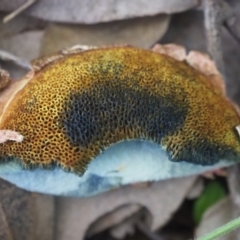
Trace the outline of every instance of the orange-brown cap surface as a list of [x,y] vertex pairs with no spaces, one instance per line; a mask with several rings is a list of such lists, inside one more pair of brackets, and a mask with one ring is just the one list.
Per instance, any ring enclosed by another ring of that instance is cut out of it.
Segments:
[[90,161],[102,151],[111,145],[124,140],[137,139],[156,142],[168,152],[170,161],[185,161],[205,165],[211,165],[222,159],[237,161],[240,153],[239,136],[235,128],[240,124],[240,118],[234,107],[221,91],[212,84],[208,77],[191,67],[185,62],[181,62],[167,56],[148,50],[144,50],[131,47],[110,47],[90,50],[64,56],[46,66],[35,74],[31,80],[17,93],[9,104],[1,118],[0,129],[9,129],[20,133],[24,138],[22,142],[7,141],[0,145],[0,157],[2,161],[17,159],[26,167],[42,166],[47,168],[53,165],[58,165],[65,169],[79,174],[83,173]]

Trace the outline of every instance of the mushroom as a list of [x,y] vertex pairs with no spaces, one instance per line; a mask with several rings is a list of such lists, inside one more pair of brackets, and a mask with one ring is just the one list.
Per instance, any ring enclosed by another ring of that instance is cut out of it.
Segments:
[[183,47],[171,44],[163,46],[157,45],[150,51],[129,46],[89,47],[77,46],[34,61],[31,72],[24,78],[12,84],[1,93],[0,97],[4,99],[1,103],[0,122],[0,177],[28,190],[58,195],[90,196],[126,184],[158,180],[195,174],[234,164],[240,161],[240,146],[238,129],[240,124],[239,109],[226,97],[223,81],[213,62],[207,56],[197,52],[191,52],[187,55]]

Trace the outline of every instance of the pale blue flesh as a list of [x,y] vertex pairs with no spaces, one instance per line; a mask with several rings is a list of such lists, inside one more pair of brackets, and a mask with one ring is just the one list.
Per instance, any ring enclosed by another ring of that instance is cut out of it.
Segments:
[[107,149],[90,163],[86,172],[81,177],[72,173],[65,172],[59,168],[51,170],[36,169],[32,170],[23,170],[20,165],[15,162],[0,164],[0,177],[10,182],[23,189],[31,191],[54,195],[87,197],[118,187],[122,185],[131,184],[148,181],[156,181],[173,178],[187,176],[197,174],[231,165],[231,161],[220,160],[219,163],[211,166],[203,166],[182,162],[171,162],[166,153],[159,145],[153,143],[140,141],[125,141],[114,145]]

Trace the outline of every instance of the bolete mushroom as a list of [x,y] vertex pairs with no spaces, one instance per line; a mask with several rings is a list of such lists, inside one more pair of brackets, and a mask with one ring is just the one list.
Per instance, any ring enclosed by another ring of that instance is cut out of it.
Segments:
[[[225,95],[223,82],[212,61],[200,53],[193,52],[187,55],[181,47],[174,45],[166,46],[157,46],[151,51],[128,46],[115,46],[89,49],[77,47],[34,61],[32,72],[17,83],[8,95],[8,100],[4,101],[0,119],[0,138],[4,139],[0,145],[0,176],[26,189],[45,193],[84,196],[95,194],[124,184],[165,179],[173,177],[184,176],[240,162],[240,140],[237,128],[240,124],[240,116],[237,108]],[[13,130],[18,138],[9,138]]]

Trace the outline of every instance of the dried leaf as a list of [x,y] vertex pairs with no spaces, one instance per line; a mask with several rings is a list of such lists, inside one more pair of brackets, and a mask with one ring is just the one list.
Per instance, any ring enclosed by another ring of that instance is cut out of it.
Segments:
[[[34,206],[34,199],[32,194],[23,190],[19,189],[12,185],[0,179],[0,215],[1,213],[0,219],[5,222],[5,226],[9,228],[10,233],[8,235],[6,239],[17,240],[33,240],[34,238],[35,223]],[[4,234],[4,232],[1,232],[0,235]],[[6,228],[1,230],[6,231]],[[8,238],[11,236],[13,238]],[[3,237],[2,239],[6,240]]]
[[115,22],[98,24],[94,25],[78,25],[78,26],[58,24],[53,24],[48,27],[47,28],[43,39],[41,55],[49,54],[67,47],[80,44],[81,45],[92,45],[97,46],[119,44],[128,44],[145,48],[148,48],[152,45],[162,37],[166,31],[169,23],[170,17],[167,15],[158,15],[160,16],[142,18],[129,20]]
[[54,240],[55,220],[55,200],[53,196],[46,195],[40,194],[36,194],[34,195],[35,199],[35,205],[36,217],[35,215],[36,221],[35,232],[35,236],[34,240]]
[[[93,197],[85,199],[69,198],[57,198],[56,206],[57,210],[57,223],[56,238],[59,240],[65,239],[78,240],[83,238],[90,225],[99,218],[108,213],[124,205],[134,203],[147,208],[150,212],[153,218],[151,228],[155,230],[165,224],[171,217],[174,212],[179,206],[185,197],[187,193],[195,181],[196,177],[188,177],[190,178],[175,179],[154,183],[147,187],[143,188],[128,186]],[[117,222],[108,223],[109,227]]]
[[189,194],[185,197],[190,200],[191,200],[196,198],[200,196],[202,193],[204,189],[204,183],[203,178],[199,177],[192,187],[188,193]]
[[[181,1],[177,0],[171,0],[165,1],[159,0],[151,1],[151,5],[148,0],[134,0],[130,1],[126,0],[102,0],[100,5],[98,0],[89,1],[85,0],[80,1],[76,0],[64,1],[66,0],[42,0],[24,12],[35,17],[50,21],[68,22],[77,23],[95,23],[139,17],[146,16],[152,16],[161,13],[169,13],[180,12],[195,7],[199,4],[199,0],[185,0]],[[8,11],[12,11],[18,8],[25,3],[25,0],[17,0],[11,1],[5,0],[1,0],[0,5],[0,10]]]
[[206,46],[204,37],[203,16],[202,12],[193,10],[188,12],[176,14],[172,16],[172,19],[170,24],[168,30],[164,36],[161,41],[161,44],[167,44],[172,43],[184,46],[187,50],[188,51],[193,49],[197,51],[206,52]]
[[10,62],[3,62],[2,64],[3,68],[7,70],[10,74],[12,78],[19,78],[26,74],[29,69],[29,61],[38,57],[39,55],[41,40],[43,36],[43,31],[28,31],[30,32],[26,32],[9,37],[1,38],[0,39],[0,49],[4,50],[10,53],[12,57],[7,60],[17,61],[17,64],[21,66],[25,66],[28,70],[17,67]]
[[[133,214],[129,217],[115,226],[114,225],[111,227],[109,232],[111,236],[115,239],[124,239],[130,235],[131,236],[137,233],[138,230],[152,234],[153,232],[150,227],[151,225],[152,217],[150,212],[146,208],[142,207],[141,207],[138,212],[137,212]],[[155,240],[163,240],[158,238]]]
[[53,232],[54,228],[53,224],[54,216],[54,206],[53,197],[37,194],[30,193],[23,190],[19,189],[13,185],[8,183],[3,180],[0,180],[0,240],[41,240],[53,240]]
[[42,31],[29,31],[27,32],[22,33],[9,37],[7,37],[0,39],[0,48],[3,50],[10,52],[15,55],[23,58],[29,60],[31,60],[38,57],[39,55],[40,45],[44,32]]
[[[90,225],[88,230],[86,234],[88,238],[89,237],[93,236],[93,235],[108,229],[113,226],[116,226],[122,223],[122,222],[126,222],[126,220],[131,218],[131,217],[139,212],[142,208],[140,205],[136,204],[129,204],[120,207],[114,211],[111,212],[106,214],[95,221]],[[131,228],[133,227],[131,223],[130,229]]]
[[[3,20],[6,15],[6,13],[4,13],[0,12],[0,40],[3,38],[7,37],[11,37],[14,35],[28,31],[39,29],[42,29],[46,24],[46,23],[42,21],[25,15],[21,15],[14,19],[8,23],[3,24]],[[0,5],[2,3],[1,1]]]

